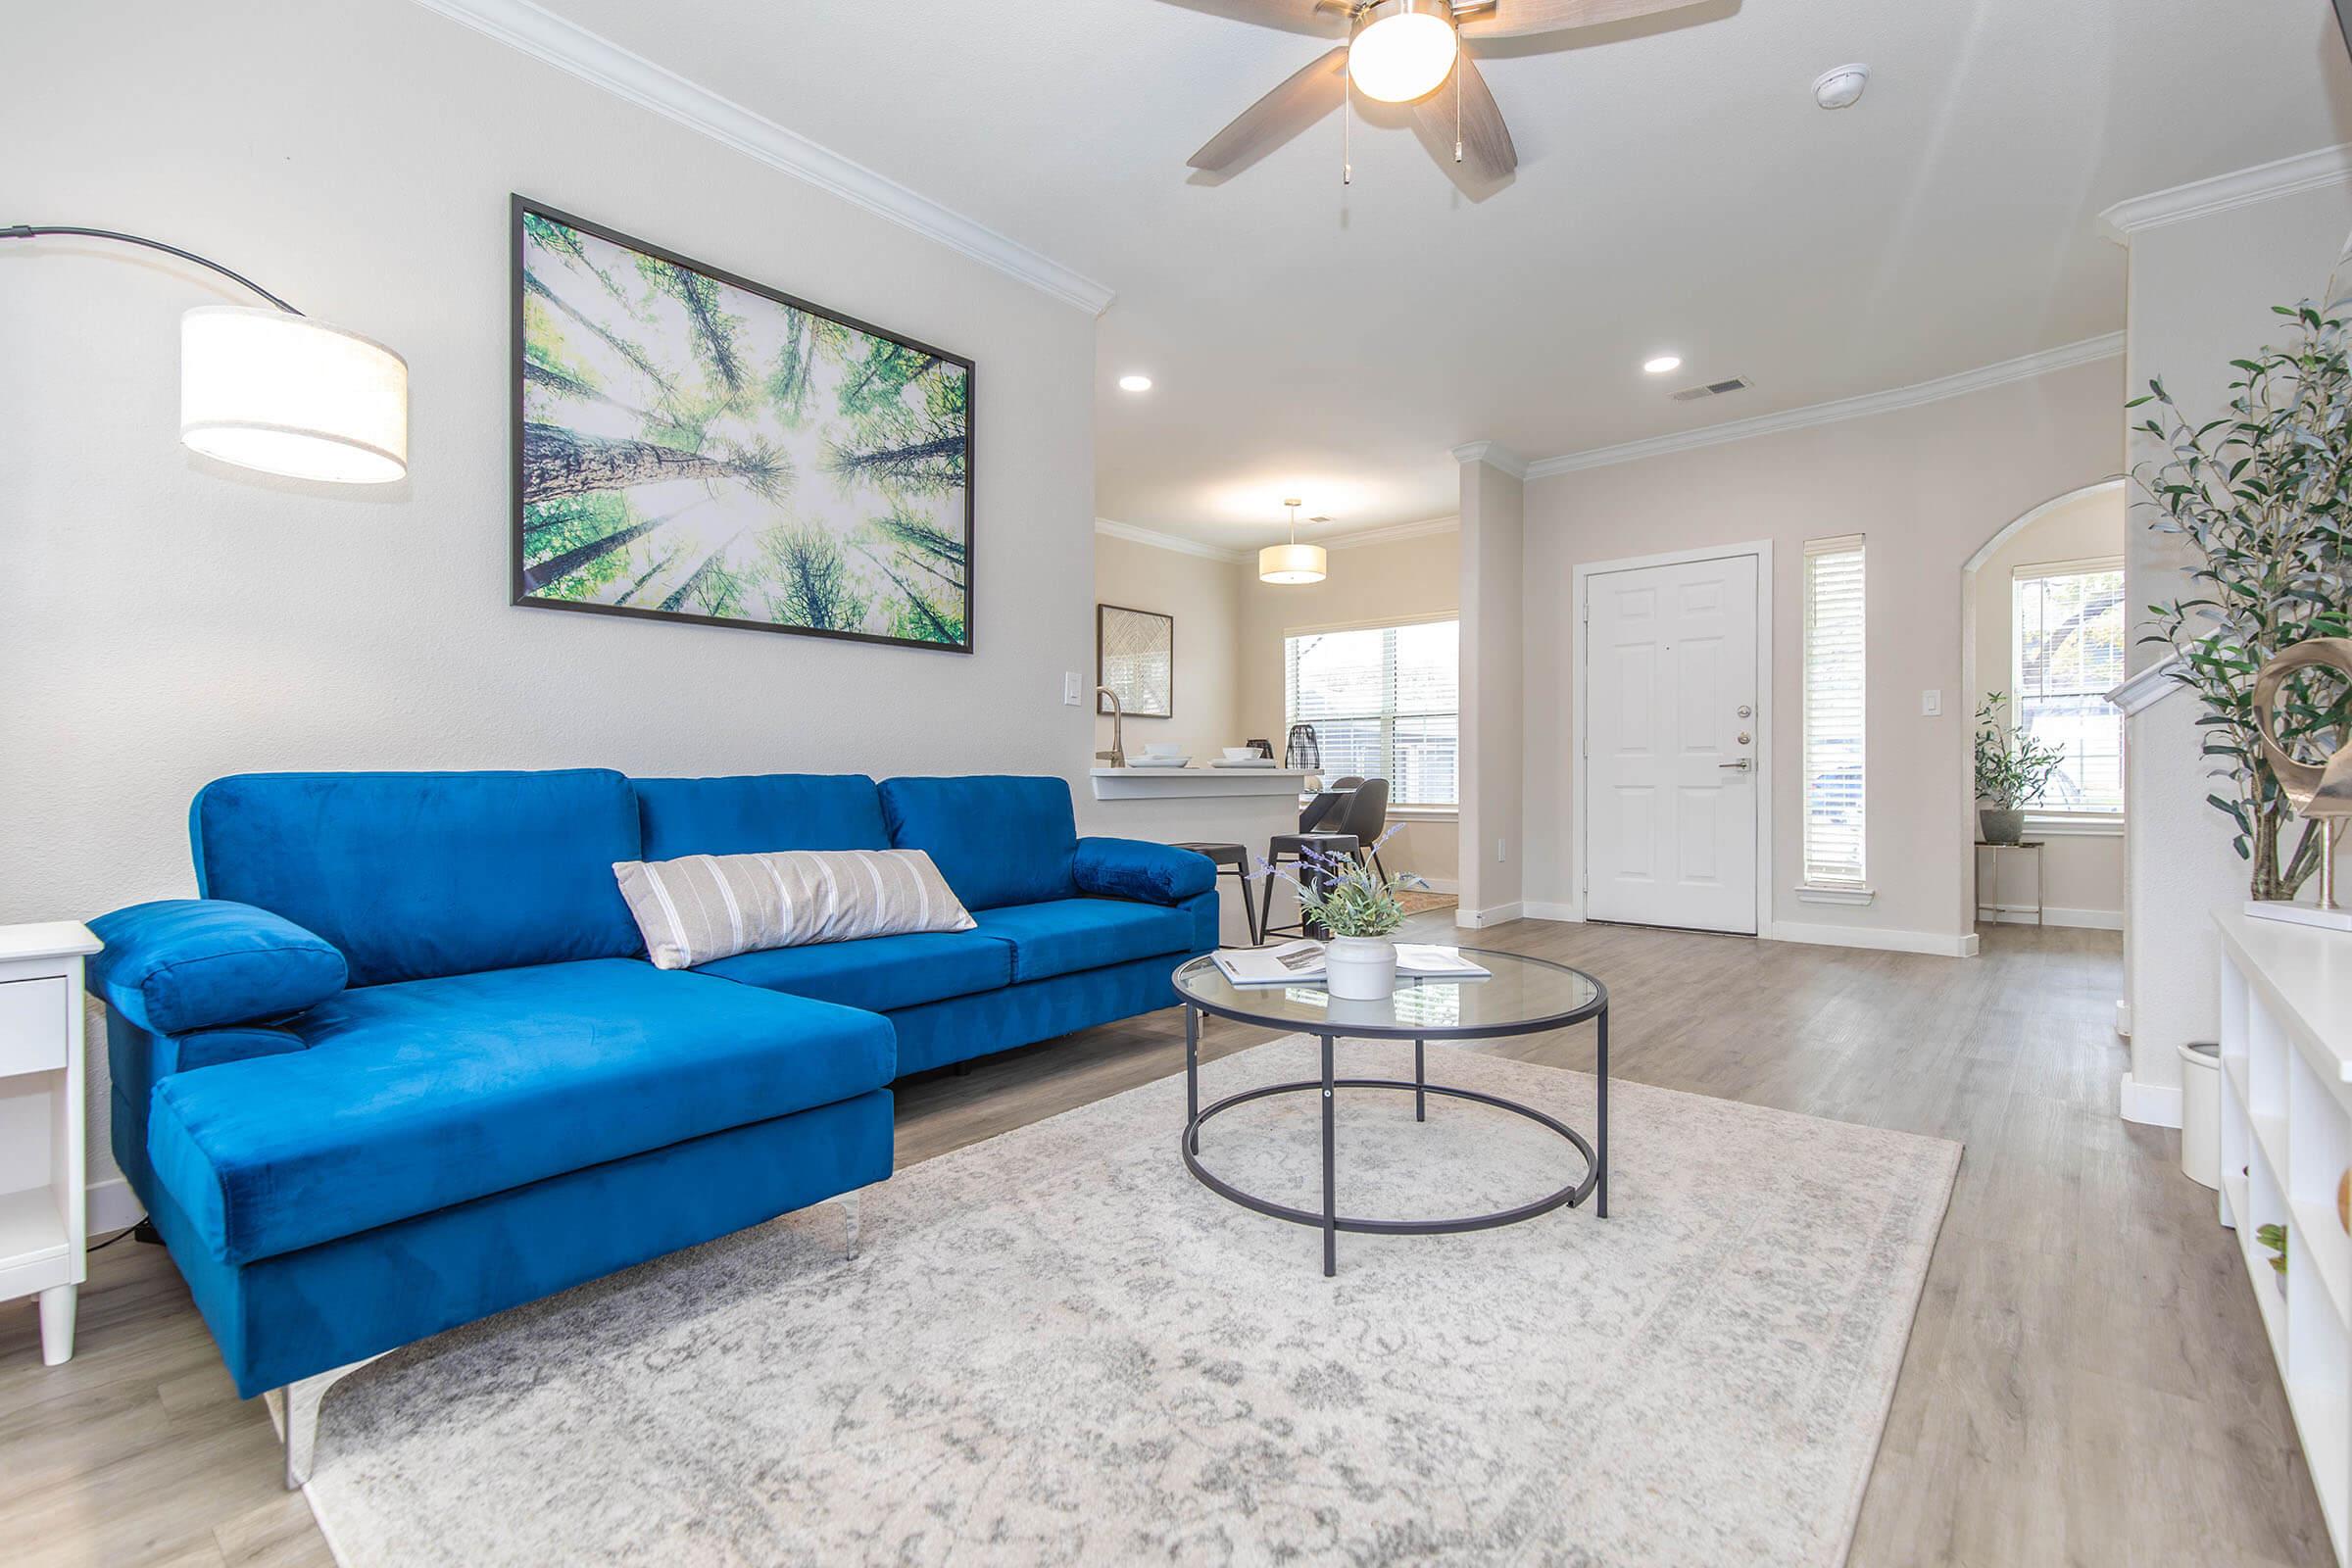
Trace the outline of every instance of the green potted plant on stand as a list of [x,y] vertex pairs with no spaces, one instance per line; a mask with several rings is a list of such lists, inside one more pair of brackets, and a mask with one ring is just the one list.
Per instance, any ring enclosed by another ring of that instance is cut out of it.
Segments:
[[1987,693],[1976,715],[1978,728],[1975,740],[1975,784],[1980,809],[1980,826],[1986,844],[2013,845],[2022,840],[2026,806],[2039,798],[2048,781],[2064,762],[2064,752],[2030,735],[2019,735],[2006,721],[2007,697],[2002,692]]
[[[2192,426],[2158,379],[2128,408],[2154,407],[2136,431],[2161,443],[2168,456],[2133,472],[2155,531],[2180,537],[2193,551],[2192,594],[2148,607],[2159,630],[2141,639],[2177,650],[2181,660],[2170,677],[2203,700],[2202,752],[2230,790],[2206,798],[2235,823],[2234,849],[2250,864],[2251,898],[2264,902],[2291,900],[2322,862],[2323,835],[2307,820],[2290,854],[2280,842],[2293,809],[2262,750],[2252,701],[2257,674],[2278,652],[2313,638],[2352,636],[2352,564],[2346,549],[2347,514],[2352,512],[2352,365],[2342,302],[2273,308],[2294,325],[2287,343],[2237,361],[2224,416]],[[2307,669],[2279,696],[2278,739],[2289,748],[2343,728],[2352,715],[2345,683]]]

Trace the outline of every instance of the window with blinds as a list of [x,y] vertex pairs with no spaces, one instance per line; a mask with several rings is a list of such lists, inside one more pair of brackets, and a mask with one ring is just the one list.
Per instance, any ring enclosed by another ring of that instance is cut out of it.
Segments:
[[1802,763],[1804,797],[1803,880],[1812,884],[1861,884],[1865,878],[1865,672],[1864,540],[1857,535],[1807,542],[1804,555]]
[[1286,703],[1289,722],[1314,725],[1325,778],[1351,776],[1389,779],[1394,805],[1451,806],[1458,804],[1458,622],[1446,621],[1298,634],[1286,638]]
[[2126,678],[2126,615],[2123,566],[2118,560],[2021,566],[2013,576],[2012,720],[2019,730],[2064,752],[2066,760],[2036,799],[2025,805],[2043,811],[2117,814],[2123,810],[2123,716],[2103,695]]

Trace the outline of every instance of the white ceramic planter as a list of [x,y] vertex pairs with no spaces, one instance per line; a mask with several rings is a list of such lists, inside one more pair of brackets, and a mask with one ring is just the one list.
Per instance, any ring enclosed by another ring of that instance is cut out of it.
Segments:
[[1384,938],[1335,937],[1326,943],[1325,961],[1328,993],[1335,999],[1357,1001],[1378,1001],[1387,999],[1394,992],[1396,976],[1396,951],[1394,943]]

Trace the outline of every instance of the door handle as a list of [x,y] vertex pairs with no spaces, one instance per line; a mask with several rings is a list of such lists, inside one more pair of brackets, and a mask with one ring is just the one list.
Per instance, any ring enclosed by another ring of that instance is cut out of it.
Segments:
[[1720,768],[1730,769],[1748,770],[1753,766],[1749,759],[1741,759],[1735,761],[1719,764]]

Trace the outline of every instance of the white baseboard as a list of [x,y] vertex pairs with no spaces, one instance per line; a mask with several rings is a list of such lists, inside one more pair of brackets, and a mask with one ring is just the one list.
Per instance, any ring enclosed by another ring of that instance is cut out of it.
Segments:
[[1979,934],[1972,931],[1961,938],[1960,957],[1976,957],[1980,956],[1981,948],[1981,940]]
[[1959,957],[1973,955],[1975,936],[1859,926],[1773,922],[1761,935],[1763,940]]
[[1574,904],[1538,901],[1525,901],[1522,906],[1525,918],[1549,921],[1573,923],[1583,923],[1584,917],[1580,907]]
[[[2040,923],[2050,926],[2121,931],[2125,927],[2121,910],[2082,909],[2050,907],[2042,911]],[[1981,906],[1977,916],[1981,923],[2036,924],[2034,914],[2030,911],[2003,910],[1997,912]]]
[[1524,905],[1515,902],[1484,909],[1472,909],[1457,907],[1455,924],[1460,927],[1482,928],[1514,921],[1524,917]]
[[2139,1124],[2178,1129],[2182,1122],[2181,1090],[2177,1086],[2141,1085],[2128,1072],[2121,1081],[2120,1109],[2123,1119]]
[[86,1232],[94,1237],[130,1227],[145,1217],[145,1209],[124,1179],[119,1176],[90,1184],[85,1189]]

